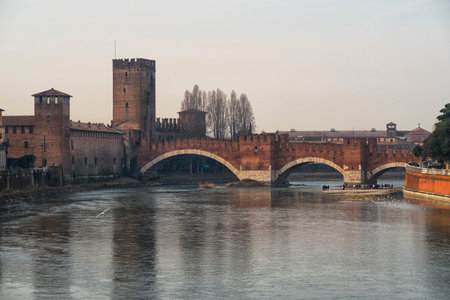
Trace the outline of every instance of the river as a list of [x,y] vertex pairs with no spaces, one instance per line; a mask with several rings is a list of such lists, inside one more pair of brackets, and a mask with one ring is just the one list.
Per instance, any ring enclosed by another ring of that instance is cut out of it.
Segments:
[[201,190],[193,186],[170,186],[112,189],[71,193],[48,198],[23,201],[2,205],[0,216],[0,299],[25,299],[38,298],[61,299],[263,299],[315,299],[344,298],[387,299],[447,299],[450,294],[450,208],[421,204],[405,200],[401,197],[391,197],[379,202],[338,200],[316,190],[320,182],[307,187],[273,188],[222,188]]

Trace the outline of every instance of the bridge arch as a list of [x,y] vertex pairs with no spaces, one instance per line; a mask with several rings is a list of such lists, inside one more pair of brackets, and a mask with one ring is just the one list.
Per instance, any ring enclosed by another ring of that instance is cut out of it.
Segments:
[[213,153],[207,151],[192,149],[185,149],[181,150],[178,150],[167,152],[155,158],[149,162],[140,169],[140,172],[143,174],[154,166],[158,163],[164,160],[175,156],[184,155],[197,155],[207,157],[217,161],[226,167],[240,180],[239,170],[226,160],[219,156]]
[[374,169],[367,174],[368,175],[367,178],[369,182],[373,182],[376,181],[377,178],[387,171],[393,168],[406,168],[407,163],[403,162],[392,162],[390,163],[384,164]]
[[336,170],[343,175],[344,175],[344,170],[340,166],[329,160],[317,157],[303,157],[305,158],[300,158],[290,162],[285,165],[279,170],[277,175],[276,177],[276,181],[278,181],[286,178],[289,174],[289,170],[298,165],[304,164],[307,163],[311,163],[324,164],[329,166]]

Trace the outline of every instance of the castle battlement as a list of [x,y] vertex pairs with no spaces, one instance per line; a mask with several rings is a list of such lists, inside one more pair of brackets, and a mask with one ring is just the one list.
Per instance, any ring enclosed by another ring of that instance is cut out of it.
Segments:
[[132,58],[130,59],[113,59],[113,70],[121,69],[142,68],[149,69],[153,71],[155,71],[155,60],[151,60],[140,58]]

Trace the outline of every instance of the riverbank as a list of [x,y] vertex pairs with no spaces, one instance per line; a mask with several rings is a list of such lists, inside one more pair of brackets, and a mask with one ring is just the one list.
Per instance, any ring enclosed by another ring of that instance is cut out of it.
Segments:
[[161,183],[149,181],[139,181],[135,179],[127,177],[121,177],[110,181],[75,184],[68,185],[56,187],[41,187],[33,189],[28,189],[16,191],[8,192],[4,192],[0,193],[0,203],[6,203],[4,202],[14,201],[33,198],[46,196],[55,195],[63,193],[83,191],[110,188],[132,187],[143,186],[147,186],[158,185]]

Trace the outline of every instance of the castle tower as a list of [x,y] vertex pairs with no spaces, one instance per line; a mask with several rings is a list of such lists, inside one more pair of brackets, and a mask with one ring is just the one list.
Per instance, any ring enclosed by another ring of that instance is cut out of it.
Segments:
[[113,59],[113,126],[118,127],[123,130],[131,129],[136,130],[140,130],[143,138],[149,141],[151,136],[151,127],[154,123],[155,119],[155,61],[139,58],[135,59]]
[[38,150],[34,152],[36,156],[35,166],[62,166],[64,170],[69,170],[70,166],[70,146],[69,142],[70,138],[70,99],[72,96],[56,90],[52,89],[39,93],[33,95],[35,104],[34,126],[34,144]]

